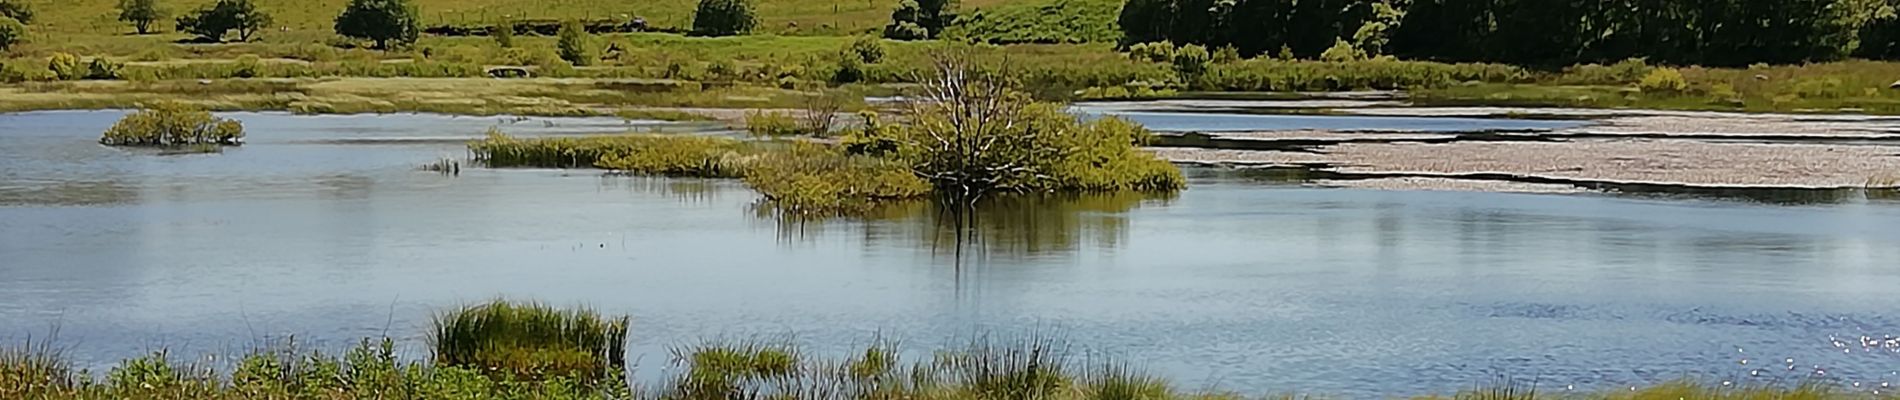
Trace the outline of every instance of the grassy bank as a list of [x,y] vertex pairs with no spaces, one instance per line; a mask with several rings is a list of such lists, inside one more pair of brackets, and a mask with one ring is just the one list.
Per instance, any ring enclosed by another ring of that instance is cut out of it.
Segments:
[[[200,357],[159,351],[117,363],[99,374],[81,370],[53,344],[42,341],[0,346],[0,398],[46,400],[93,399],[183,400],[188,399],[711,399],[1174,400],[1222,400],[1316,398],[1327,397],[1237,393],[1210,388],[1191,389],[1144,371],[1137,360],[1104,359],[1077,345],[1046,334],[976,336],[959,344],[920,353],[882,338],[841,357],[818,355],[786,341],[708,341],[675,347],[666,363],[678,366],[658,382],[635,382],[626,378],[625,350],[629,319],[590,310],[499,300],[445,310],[436,318],[427,340],[429,356],[422,360],[404,359],[399,346],[414,345],[385,338],[366,338],[339,354],[298,347],[293,340],[258,347],[232,357]],[[1633,389],[1597,392],[1553,390],[1504,379],[1463,392],[1415,399],[1607,399],[1877,399],[1880,395],[1816,385],[1781,386],[1707,385],[1684,380]]]

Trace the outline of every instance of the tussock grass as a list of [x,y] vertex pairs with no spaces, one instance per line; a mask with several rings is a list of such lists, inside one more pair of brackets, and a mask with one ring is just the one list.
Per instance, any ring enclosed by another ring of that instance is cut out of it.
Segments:
[[486,139],[470,143],[469,147],[475,159],[492,167],[595,168],[616,170],[639,174],[708,177],[736,177],[740,175],[739,159],[747,149],[740,141],[725,138],[663,135],[627,135],[522,139],[506,135],[492,129]]
[[629,318],[625,316],[606,316],[587,308],[557,308],[538,303],[496,300],[488,303],[462,307],[439,314],[435,317],[430,337],[435,363],[446,366],[464,367],[493,372],[510,379],[533,380],[562,377],[589,382],[615,378],[625,366],[625,346],[627,339]]

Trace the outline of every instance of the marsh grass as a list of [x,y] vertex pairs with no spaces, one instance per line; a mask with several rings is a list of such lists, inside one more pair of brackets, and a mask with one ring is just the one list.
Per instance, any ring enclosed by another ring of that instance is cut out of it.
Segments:
[[187,151],[199,152],[219,146],[243,144],[244,130],[242,124],[235,120],[214,117],[207,111],[180,103],[170,102],[159,102],[124,117],[103,133],[99,143],[116,146],[151,146],[173,148],[182,148]]
[[77,384],[71,362],[64,356],[63,349],[54,346],[51,340],[35,340],[29,336],[22,344],[0,347],[0,398],[29,398],[53,394],[69,389]]
[[903,164],[873,157],[847,154],[835,146],[799,143],[783,150],[767,153],[754,158],[747,165],[742,175],[744,183],[763,194],[765,204],[785,216],[815,217],[861,215],[888,202],[926,198],[931,192],[931,185],[916,176]]
[[741,172],[742,158],[749,149],[743,142],[727,138],[674,135],[651,135],[637,134],[584,137],[516,138],[491,129],[487,138],[468,144],[474,160],[492,167],[597,168],[649,175],[736,178]]
[[497,374],[502,378],[532,381],[557,377],[576,379],[588,383],[616,380],[624,367],[629,318],[625,316],[606,316],[587,308],[557,308],[538,303],[497,300],[491,302],[463,307],[438,314],[433,321],[430,339],[436,365],[472,368]]
[[[118,362],[100,377],[75,369],[63,350],[42,339],[0,348],[0,398],[43,400],[470,399],[677,400],[1213,400],[1330,398],[1322,396],[1246,396],[1229,392],[1176,390],[1168,380],[1144,373],[1126,360],[1090,359],[1070,343],[1047,333],[1032,332],[1017,336],[979,335],[928,353],[907,352],[897,342],[876,337],[860,349],[830,357],[810,352],[787,340],[712,340],[668,349],[677,368],[656,385],[636,390],[617,367],[579,378],[544,369],[524,376],[499,366],[459,365],[443,359],[440,340],[430,341],[439,354],[427,361],[404,361],[395,340],[368,337],[338,353],[302,348],[295,339],[268,342],[232,358],[180,358],[163,349]],[[482,337],[465,349],[484,351],[500,346],[535,347],[541,350],[605,360],[622,358],[625,319],[607,318],[584,309],[558,309],[499,301],[510,309],[483,308],[497,303],[458,308],[442,314],[442,318],[480,319],[454,323],[486,326],[460,334]],[[1501,378],[1449,396],[1420,396],[1412,399],[1503,400],[1570,399],[1615,400],[1823,400],[1891,399],[1893,395],[1843,390],[1832,383],[1811,382],[1787,386],[1674,381],[1636,388],[1552,393],[1522,381]],[[534,352],[504,351],[507,358]],[[503,318],[511,329],[495,329]]]

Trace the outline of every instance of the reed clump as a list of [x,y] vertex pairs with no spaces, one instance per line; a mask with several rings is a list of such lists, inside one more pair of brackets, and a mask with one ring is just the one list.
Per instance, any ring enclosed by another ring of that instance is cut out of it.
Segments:
[[749,161],[742,177],[745,183],[762,194],[767,202],[777,210],[807,216],[818,214],[849,215],[868,211],[885,202],[925,198],[931,193],[930,184],[914,174],[906,165],[880,158],[848,154],[837,146],[799,143],[786,150],[763,154]]
[[506,379],[533,380],[561,377],[592,383],[616,379],[625,366],[625,349],[629,320],[627,316],[606,316],[587,308],[561,309],[538,303],[497,300],[492,302],[464,307],[439,314],[434,319],[430,338],[436,365],[472,368],[497,374]]
[[145,146],[178,147],[205,145],[241,145],[244,137],[243,125],[238,121],[214,117],[207,111],[177,102],[160,102],[126,116],[104,132],[100,142],[107,145],[122,146]]
[[746,148],[741,141],[725,138],[667,135],[622,135],[589,137],[519,138],[491,130],[486,138],[468,144],[475,160],[494,167],[599,168],[651,175],[710,177],[738,177],[740,172],[739,164]]

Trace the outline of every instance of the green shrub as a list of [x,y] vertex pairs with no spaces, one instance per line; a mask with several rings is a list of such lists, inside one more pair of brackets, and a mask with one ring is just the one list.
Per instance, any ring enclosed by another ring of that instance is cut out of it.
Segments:
[[17,21],[22,24],[31,24],[35,17],[35,13],[29,6],[25,4],[26,0],[0,0],[0,17],[9,18]]
[[861,36],[854,40],[851,46],[851,52],[857,55],[859,60],[865,64],[876,64],[882,62],[885,56],[885,49],[881,41],[874,37],[868,36]]
[[373,41],[377,49],[387,49],[390,42],[401,44],[410,44],[415,42],[420,32],[418,11],[410,0],[351,0],[343,12],[336,17],[334,23],[334,32],[346,37]]
[[490,27],[490,33],[498,46],[505,49],[514,47],[515,26],[512,20],[504,19],[504,20]]
[[12,18],[0,16],[0,52],[8,51],[14,46],[23,41],[27,33],[27,29],[24,24]]
[[1182,83],[1191,87],[1196,84],[1203,73],[1205,73],[1211,60],[1211,56],[1204,46],[1198,45],[1186,45],[1175,51],[1171,61],[1174,70]]
[[110,80],[119,79],[125,64],[112,61],[103,57],[95,57],[89,63],[87,70],[86,79]]
[[791,150],[767,153],[749,163],[742,177],[746,184],[759,192],[779,211],[796,215],[848,215],[867,211],[886,201],[922,198],[930,193],[930,185],[915,175],[904,164],[868,156],[852,156],[833,146],[806,144],[794,144]]
[[1643,77],[1638,86],[1643,92],[1668,93],[1679,93],[1688,89],[1689,84],[1679,70],[1672,68],[1656,68]]
[[562,24],[558,34],[557,48],[560,58],[576,66],[585,66],[592,65],[598,58],[592,47],[590,35],[578,20],[570,20]]
[[696,36],[728,36],[748,34],[757,26],[757,21],[752,0],[699,0],[694,17],[691,33]]
[[1160,42],[1140,43],[1129,46],[1128,51],[1129,58],[1139,61],[1158,62],[1170,62],[1174,59],[1176,48],[1171,42],[1165,41]]
[[887,26],[884,31],[884,37],[895,40],[926,40],[930,37],[927,29],[913,22],[907,21],[899,21]]
[[848,53],[838,55],[838,64],[831,78],[831,82],[839,84],[854,83],[864,80],[865,76],[864,67],[859,56]]
[[620,377],[616,374],[624,367],[629,318],[625,316],[610,317],[586,308],[560,309],[537,303],[497,300],[488,303],[464,307],[439,314],[434,318],[430,339],[436,364],[442,366],[465,367],[489,372],[503,379],[541,380],[560,377],[578,379],[589,383],[604,382],[618,385]]
[[903,40],[920,40],[937,38],[951,22],[957,19],[955,12],[956,0],[901,0],[897,8],[893,10],[891,20],[885,29],[885,36],[892,39]]
[[1321,53],[1320,58],[1322,61],[1335,62],[1346,62],[1364,60],[1367,58],[1366,54],[1362,51],[1343,39],[1336,39],[1335,44]]
[[892,150],[883,156],[910,166],[916,174],[928,180],[942,195],[953,198],[978,198],[990,193],[1041,193],[1134,190],[1139,191],[1171,191],[1183,187],[1185,181],[1176,167],[1136,148],[1137,143],[1146,140],[1149,133],[1133,123],[1113,118],[1085,122],[1065,111],[1064,105],[1031,101],[1027,96],[1010,90],[1001,78],[950,57],[940,60],[939,77],[960,77],[925,86],[919,100],[909,105],[902,125],[881,125],[846,143],[887,143]]
[[1229,64],[1239,62],[1245,59],[1240,54],[1237,48],[1228,44],[1227,46],[1222,46],[1212,54],[1212,62],[1218,64]]
[[254,78],[262,76],[264,68],[261,60],[255,55],[246,54],[239,57],[232,63],[231,68],[230,76],[238,78]]
[[48,70],[52,71],[56,78],[60,80],[74,80],[83,79],[86,75],[87,70],[80,57],[69,53],[56,53],[48,58]]
[[161,102],[142,109],[125,117],[103,133],[100,143],[117,146],[181,146],[204,145],[241,145],[244,136],[243,127],[238,121],[214,117],[207,111],[175,102]]
[[754,136],[767,137],[794,136],[805,133],[791,115],[785,113],[762,111],[752,111],[747,113],[745,120],[747,131]]

